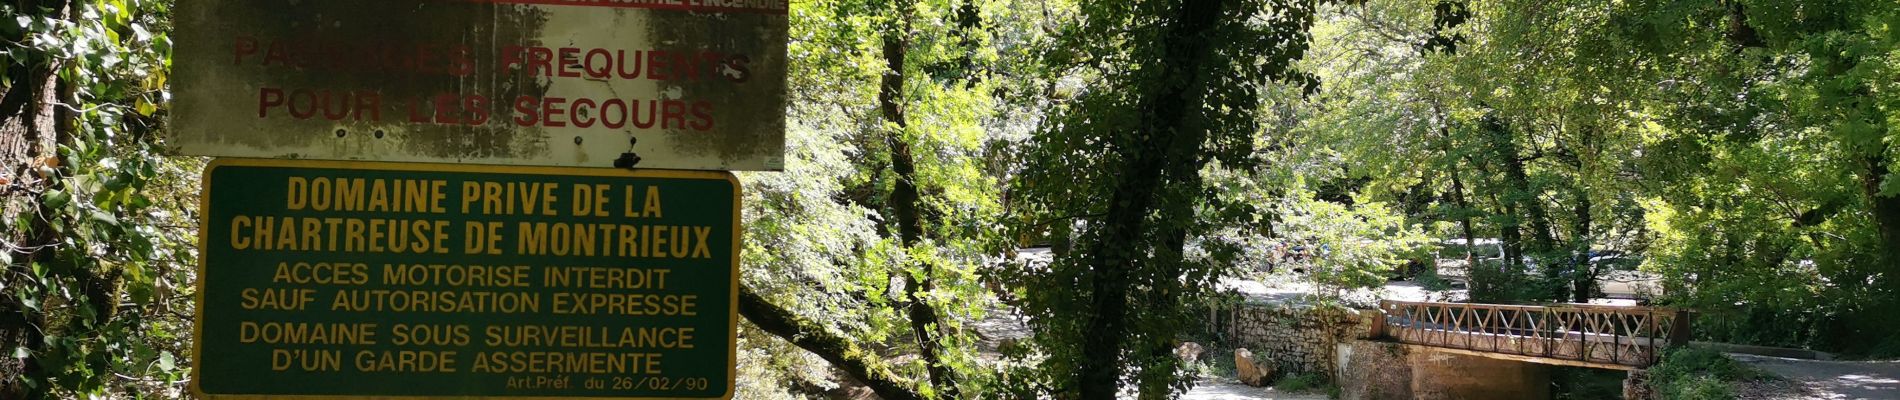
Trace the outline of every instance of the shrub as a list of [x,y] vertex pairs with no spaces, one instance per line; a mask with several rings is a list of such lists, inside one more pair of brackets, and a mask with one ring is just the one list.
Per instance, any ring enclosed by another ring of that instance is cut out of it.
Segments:
[[1651,385],[1661,398],[1670,399],[1699,400],[1735,399],[1728,382],[1763,380],[1766,375],[1731,359],[1717,351],[1693,347],[1673,350],[1668,353],[1663,361],[1650,369]]
[[1299,392],[1324,389],[1329,385],[1321,376],[1313,374],[1298,374],[1284,377],[1275,383],[1274,388],[1279,391],[1286,392]]

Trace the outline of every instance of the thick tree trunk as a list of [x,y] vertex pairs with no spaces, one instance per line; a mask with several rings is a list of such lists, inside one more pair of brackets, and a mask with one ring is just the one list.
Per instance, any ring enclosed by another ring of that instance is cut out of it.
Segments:
[[800,318],[788,310],[776,306],[756,293],[748,286],[741,286],[739,308],[741,315],[762,330],[784,339],[801,348],[814,353],[868,386],[880,397],[886,400],[923,400],[927,398],[911,389],[911,385],[876,361],[864,358],[870,351],[857,347],[852,341],[826,330],[822,326]]
[[1503,214],[1508,220],[1501,225],[1499,235],[1501,243],[1502,270],[1498,272],[1505,273],[1517,273],[1523,271],[1524,246],[1521,223],[1519,221],[1518,208],[1513,205],[1506,205],[1503,210]]
[[[9,88],[0,111],[0,151],[7,174],[0,176],[9,182],[0,185],[6,193],[0,199],[0,217],[9,218],[23,214],[41,214],[20,230],[5,232],[11,261],[5,276],[0,281],[9,287],[26,284],[13,281],[15,277],[32,276],[26,267],[49,256],[55,240],[48,219],[54,216],[36,212],[44,208],[40,194],[52,185],[43,174],[47,166],[58,162],[47,155],[56,153],[53,107],[57,90],[50,67],[10,70],[15,86]],[[45,316],[26,308],[16,292],[0,293],[0,348],[12,349],[23,347],[34,350],[41,348]],[[25,358],[13,358],[10,353],[0,357],[0,376],[20,377],[41,375],[31,353]],[[0,380],[0,398],[24,398],[28,390],[21,379]]]
[[[1891,171],[1890,160],[1884,156],[1873,156],[1865,160],[1867,171],[1861,178],[1863,194],[1869,203],[1869,207],[1883,244],[1882,251],[1884,269],[1888,271],[1900,270],[1900,196],[1884,196],[1880,194],[1880,184]],[[1900,278],[1888,277],[1885,283],[1891,287],[1900,286]]]
[[[1549,217],[1536,189],[1530,182],[1525,159],[1511,129],[1501,120],[1494,116],[1486,116],[1481,121],[1482,129],[1487,132],[1492,157],[1503,169],[1505,184],[1511,192],[1506,194],[1505,199],[1514,216],[1521,216],[1520,224],[1528,225],[1532,237],[1527,248],[1534,252],[1543,252],[1554,248],[1554,239]],[[1524,214],[1515,214],[1521,210]]]
[[1747,23],[1746,8],[1739,0],[1725,0],[1726,10],[1726,27],[1725,38],[1738,53],[1748,47],[1765,47],[1765,44],[1755,29]]
[[1597,271],[1591,260],[1592,240],[1592,202],[1585,190],[1576,188],[1573,195],[1577,197],[1577,202],[1573,209],[1575,224],[1573,235],[1577,254],[1573,255],[1575,269],[1572,278],[1572,300],[1577,303],[1588,303],[1596,291]]
[[[1120,178],[1112,192],[1109,210],[1086,255],[1091,272],[1091,303],[1079,380],[1081,398],[1091,400],[1115,399],[1124,369],[1124,340],[1131,328],[1127,317],[1131,272],[1150,262],[1162,262],[1164,267],[1178,266],[1180,253],[1165,250],[1180,232],[1161,232],[1165,237],[1149,238],[1149,215],[1158,209],[1172,214],[1179,207],[1192,207],[1191,197],[1162,199],[1163,187],[1170,184],[1180,190],[1198,190],[1178,186],[1189,182],[1166,182],[1163,177],[1179,176],[1174,170],[1199,164],[1198,155],[1207,133],[1204,128],[1188,125],[1192,112],[1204,102],[1199,71],[1212,45],[1205,35],[1218,21],[1224,5],[1219,1],[1185,1],[1163,24],[1167,30],[1158,48],[1163,49],[1163,58],[1152,64],[1162,66],[1172,76],[1160,78],[1153,92],[1141,94],[1137,126],[1141,135],[1127,135],[1117,149],[1124,162],[1117,171]],[[1162,246],[1153,254],[1145,249],[1158,244]]]
[[[0,217],[9,218],[23,214],[36,214],[22,230],[5,232],[0,239],[8,242],[8,255],[12,261],[0,279],[0,285],[11,287],[25,284],[11,280],[32,274],[25,267],[51,258],[57,240],[49,219],[58,216],[47,212],[42,196],[47,190],[57,188],[46,172],[57,173],[62,163],[58,158],[57,145],[69,139],[71,114],[56,107],[67,91],[55,73],[54,60],[34,51],[27,50],[16,53],[15,60],[30,67],[8,69],[7,77],[11,83],[0,95],[0,169]],[[0,293],[0,349],[26,348],[30,351],[25,358],[14,358],[10,353],[0,357],[0,376],[10,377],[0,381],[0,399],[25,398],[32,392],[21,378],[44,375],[34,355],[41,351],[48,319],[41,313],[28,310],[15,292]],[[31,15],[49,9],[51,17],[65,19],[68,13],[66,0],[27,1],[18,8]],[[24,43],[24,32],[4,38],[12,43]]]
[[[1151,268],[1153,275],[1143,280],[1151,289],[1146,314],[1158,324],[1167,324],[1181,305],[1180,295],[1187,290],[1181,285],[1182,265],[1190,226],[1188,222],[1194,218],[1195,202],[1190,200],[1202,189],[1203,179],[1200,172],[1204,165],[1197,160],[1182,160],[1178,157],[1168,168],[1165,178],[1171,190],[1160,202],[1161,220],[1175,222],[1164,226],[1156,236],[1162,239],[1162,245],[1156,249],[1156,257],[1150,261],[1158,268]],[[1170,398],[1179,361],[1173,354],[1175,337],[1169,336],[1147,336],[1142,344],[1147,359],[1139,383],[1140,397],[1144,400],[1164,400]],[[1195,140],[1194,149],[1198,152],[1200,141],[1204,141],[1205,133],[1182,133],[1176,140]],[[1178,142],[1176,146],[1186,145]]]
[[[907,27],[884,37],[882,54],[889,70],[882,78],[879,96],[881,109],[885,120],[898,128],[887,130],[887,141],[891,151],[892,167],[896,179],[889,203],[897,222],[900,241],[905,248],[921,245],[923,230],[918,205],[921,197],[917,182],[915,159],[904,130],[908,128],[908,122],[902,99],[905,82],[905,69],[909,42]],[[942,351],[938,338],[939,319],[937,311],[925,298],[925,294],[933,290],[934,267],[926,263],[912,263],[921,273],[905,275],[905,296],[908,302],[907,315],[932,385],[945,398],[958,398],[958,391],[947,365],[942,360]]]
[[1548,214],[1536,190],[1530,183],[1527,172],[1526,163],[1521,157],[1513,137],[1506,131],[1500,148],[1505,168],[1507,181],[1514,193],[1510,196],[1517,208],[1525,212],[1524,218],[1532,235],[1527,247],[1532,252],[1544,252],[1554,248],[1554,238]]
[[1473,210],[1466,199],[1465,189],[1458,171],[1454,170],[1452,174],[1452,202],[1460,209],[1461,213],[1458,220],[1466,243],[1466,257],[1467,269],[1476,267],[1475,246],[1475,229],[1469,211]]

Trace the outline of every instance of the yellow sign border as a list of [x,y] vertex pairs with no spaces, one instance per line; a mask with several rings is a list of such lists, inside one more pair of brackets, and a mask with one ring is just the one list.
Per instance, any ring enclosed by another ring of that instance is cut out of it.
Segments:
[[198,262],[195,270],[198,278],[195,282],[192,358],[193,367],[188,390],[199,398],[218,400],[253,400],[276,399],[309,400],[430,400],[453,399],[538,400],[707,400],[716,398],[612,397],[548,397],[526,396],[484,397],[452,396],[382,396],[312,395],[212,394],[204,392],[200,387],[203,338],[205,259],[209,245],[211,176],[214,170],[221,167],[293,168],[498,174],[676,179],[728,181],[733,189],[731,275],[729,306],[729,331],[733,336],[728,347],[727,390],[718,400],[731,400],[736,391],[739,273],[742,245],[743,225],[742,214],[743,186],[734,173],[726,171],[634,170],[539,166],[510,166],[463,164],[400,163],[353,161],[217,158],[207,164],[201,176],[199,202]]

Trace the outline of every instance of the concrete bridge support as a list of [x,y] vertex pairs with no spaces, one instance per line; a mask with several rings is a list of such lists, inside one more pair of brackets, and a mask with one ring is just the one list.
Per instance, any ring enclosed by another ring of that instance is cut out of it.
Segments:
[[1359,340],[1340,345],[1340,372],[1335,381],[1340,383],[1342,399],[1355,400],[1419,399],[1424,400],[1501,399],[1550,400],[1550,366],[1518,361],[1505,360],[1437,351],[1430,348],[1385,342]]
[[1539,364],[1425,350],[1412,352],[1411,358],[1413,395],[1416,400],[1503,399],[1550,400],[1551,366]]

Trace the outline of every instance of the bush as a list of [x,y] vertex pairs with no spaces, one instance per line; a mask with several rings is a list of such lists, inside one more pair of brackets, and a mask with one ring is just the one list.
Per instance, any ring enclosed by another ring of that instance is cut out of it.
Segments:
[[1313,374],[1299,374],[1287,376],[1281,379],[1274,384],[1274,389],[1283,392],[1299,392],[1328,389],[1329,384],[1321,376]]
[[1454,289],[1452,282],[1439,275],[1435,267],[1427,269],[1416,277],[1416,282],[1424,289],[1428,291],[1440,292]]
[[1734,399],[1729,382],[1765,380],[1766,375],[1731,359],[1717,351],[1703,348],[1684,348],[1670,351],[1660,363],[1650,369],[1651,385],[1663,399],[1701,400]]

